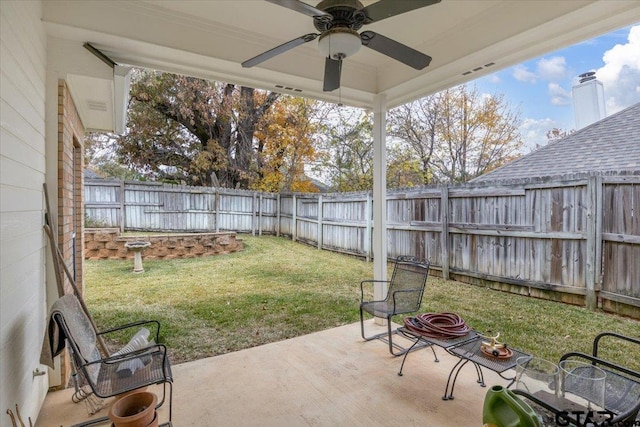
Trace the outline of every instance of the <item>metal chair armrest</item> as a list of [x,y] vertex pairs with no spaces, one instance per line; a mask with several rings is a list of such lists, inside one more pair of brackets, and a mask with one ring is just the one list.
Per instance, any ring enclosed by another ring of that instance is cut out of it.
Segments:
[[627,426],[625,425],[633,426],[633,424],[637,419],[637,417],[640,412],[640,397],[636,404],[632,407],[620,413],[612,418],[613,419],[608,420],[609,424],[607,425],[614,425]]
[[389,281],[383,280],[364,280],[360,282],[361,294],[361,300],[360,298],[361,303],[364,302],[364,284],[384,283],[390,283]]
[[598,357],[598,348],[600,340],[605,337],[613,337],[625,341],[633,343],[640,345],[640,339],[623,335],[618,333],[612,332],[604,332],[597,335],[594,340],[593,345],[593,356]]
[[155,337],[155,341],[158,342],[159,338],[160,325],[159,321],[153,320],[141,320],[122,325],[117,327],[111,328],[97,333],[98,336],[106,335],[117,332],[145,325],[153,325],[152,333]]
[[591,362],[596,366],[600,365],[610,369],[616,370],[625,374],[636,378],[640,381],[640,372],[627,368],[616,363],[605,360],[595,356],[580,352],[570,352],[563,355],[559,360],[562,361],[572,357],[581,358],[585,359]]

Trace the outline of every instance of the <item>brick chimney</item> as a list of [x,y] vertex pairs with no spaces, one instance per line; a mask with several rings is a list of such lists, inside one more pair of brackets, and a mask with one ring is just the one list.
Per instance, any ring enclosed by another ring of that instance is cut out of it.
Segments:
[[579,75],[579,83],[572,88],[575,120],[575,129],[578,130],[606,117],[603,84],[596,79],[595,72],[587,72]]

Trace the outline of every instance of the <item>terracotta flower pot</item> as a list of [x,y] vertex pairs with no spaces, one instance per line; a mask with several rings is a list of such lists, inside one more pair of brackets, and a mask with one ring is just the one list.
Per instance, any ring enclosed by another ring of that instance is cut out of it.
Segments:
[[143,392],[141,391],[146,391],[148,387],[146,386],[139,388],[114,396],[116,401],[121,399],[134,393]]
[[157,401],[157,397],[154,393],[143,391],[130,394],[114,402],[111,407],[109,413],[109,417],[116,427],[149,427],[155,418],[157,424],[157,417],[155,409]]
[[156,410],[154,413],[154,417],[150,424],[146,427],[159,427],[159,423],[158,414]]

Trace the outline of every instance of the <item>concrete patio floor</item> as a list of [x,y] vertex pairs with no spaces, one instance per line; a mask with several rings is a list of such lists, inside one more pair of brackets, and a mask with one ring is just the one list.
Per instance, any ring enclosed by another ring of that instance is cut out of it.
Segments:
[[[474,367],[470,363],[462,370],[455,388],[455,400],[442,401],[448,374],[457,359],[436,348],[440,363],[435,363],[430,349],[422,349],[410,354],[404,368],[404,376],[397,375],[403,358],[390,356],[386,343],[376,340],[365,343],[360,337],[359,322],[283,341],[174,366],[173,426],[296,426],[482,426],[482,406],[487,388],[479,387]],[[50,427],[69,426],[88,419],[85,405],[71,403],[71,389],[48,393],[35,427]],[[484,370],[487,386],[508,383],[495,373]],[[168,420],[168,405],[164,405],[159,412],[161,422]],[[103,409],[97,415],[106,415],[109,409]]]

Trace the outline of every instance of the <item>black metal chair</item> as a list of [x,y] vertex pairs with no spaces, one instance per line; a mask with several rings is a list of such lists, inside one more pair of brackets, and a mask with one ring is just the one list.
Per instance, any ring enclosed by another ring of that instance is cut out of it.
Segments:
[[[600,422],[600,425],[615,426],[629,426],[640,425],[640,372],[620,365],[609,360],[604,359],[598,355],[600,340],[604,338],[613,339],[640,345],[640,339],[611,332],[604,332],[597,335],[594,341],[592,355],[580,352],[570,352],[563,355],[560,360],[578,359],[601,369],[606,372],[605,383],[604,402],[607,419]],[[563,413],[552,403],[540,396],[534,395],[522,390],[514,389],[514,393],[536,404],[556,417],[556,420],[560,419],[563,425],[569,425],[582,426],[586,424],[585,418],[586,414]],[[640,347],[633,353],[640,354]],[[579,388],[579,384],[574,384],[575,388]]]
[[[171,425],[172,375],[166,348],[163,344],[158,344],[160,325],[158,321],[140,321],[97,333],[75,295],[65,295],[54,303],[51,312],[51,319],[58,328],[58,338],[65,338],[76,373],[77,391],[89,386],[92,393],[101,398],[116,396],[143,387],[158,384],[163,384],[163,395],[156,407],[162,406],[167,398],[167,387],[168,385],[169,421],[166,425]],[[136,349],[132,342],[120,351],[107,355],[101,353],[97,344],[97,337],[130,330],[129,336],[142,327],[150,328],[154,338],[149,344]],[[108,417],[77,425],[91,425]],[[83,396],[76,398],[80,400],[86,398],[86,391]]]
[[[390,281],[376,280],[365,280],[361,282],[360,320],[362,337],[367,341],[375,339],[380,339],[389,343],[389,352],[396,357],[405,353],[407,349],[392,341],[392,335],[396,332],[391,330],[391,320],[394,315],[413,313],[419,310],[423,295],[430,266],[429,262],[409,256],[401,256],[396,259],[391,279]],[[364,322],[364,311],[376,317],[386,318],[388,331],[367,337],[365,333]],[[382,300],[365,301],[364,284],[387,283],[388,289],[386,297]],[[399,351],[394,353],[394,348]]]

